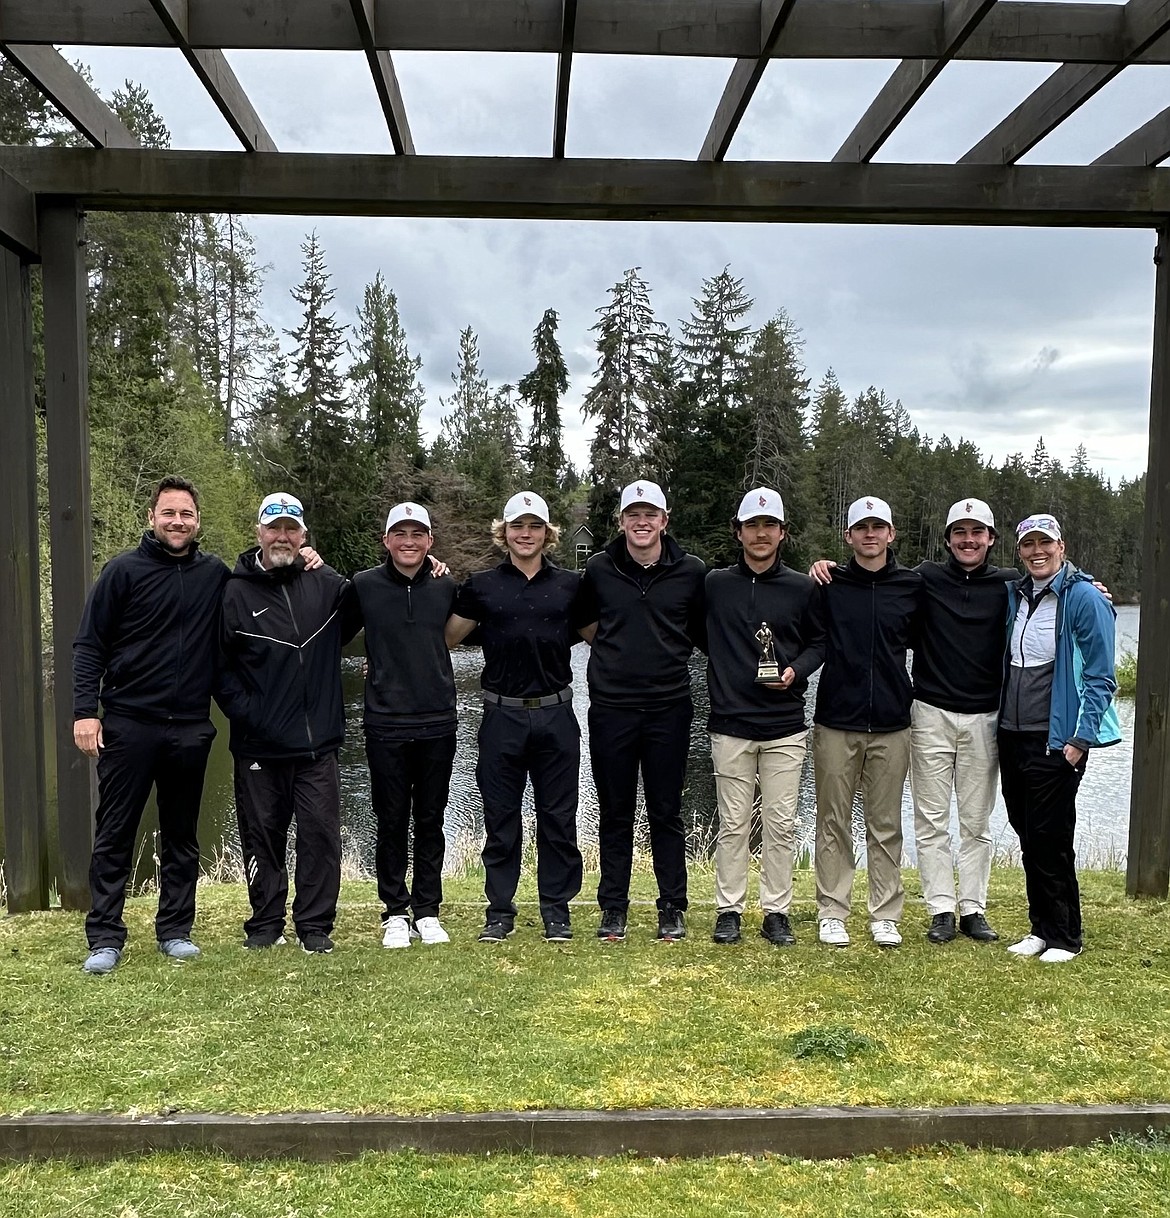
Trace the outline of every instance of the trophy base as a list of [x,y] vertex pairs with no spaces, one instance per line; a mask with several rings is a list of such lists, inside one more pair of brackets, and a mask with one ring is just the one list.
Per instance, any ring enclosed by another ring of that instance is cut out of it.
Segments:
[[778,665],[760,665],[754,683],[763,684],[779,683],[781,677],[780,670]]

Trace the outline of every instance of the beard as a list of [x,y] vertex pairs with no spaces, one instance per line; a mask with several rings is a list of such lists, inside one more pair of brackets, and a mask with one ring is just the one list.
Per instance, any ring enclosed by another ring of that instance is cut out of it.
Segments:
[[286,548],[274,548],[269,551],[268,560],[270,567],[274,568],[291,566],[295,561],[297,554],[296,549]]

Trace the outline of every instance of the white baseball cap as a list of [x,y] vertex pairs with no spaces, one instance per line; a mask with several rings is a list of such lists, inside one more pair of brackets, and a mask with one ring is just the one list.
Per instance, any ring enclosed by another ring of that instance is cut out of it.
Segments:
[[781,495],[773,489],[758,487],[745,493],[736,514],[738,524],[756,517],[771,517],[782,523],[785,521],[785,511]]
[[304,517],[303,505],[297,497],[284,493],[275,493],[265,497],[259,507],[257,523],[271,525],[281,519],[289,519],[303,527],[307,527]]
[[858,522],[868,519],[876,519],[892,526],[892,512],[887,502],[879,498],[871,496],[866,496],[854,501],[848,509],[847,522],[847,529],[852,529]]
[[654,482],[643,480],[626,485],[621,494],[619,512],[623,512],[628,508],[636,504],[644,504],[658,508],[665,512],[667,508],[666,498],[660,486]]
[[388,533],[394,525],[405,521],[419,524],[431,532],[431,523],[428,511],[419,504],[408,501],[396,505],[391,508],[386,520],[384,534]]
[[505,523],[509,523],[525,515],[532,515],[537,517],[546,524],[550,523],[550,513],[545,499],[534,492],[525,490],[517,493],[509,499],[504,508],[503,519]]
[[991,529],[995,528],[994,518],[990,506],[983,500],[972,498],[956,502],[949,510],[946,521],[946,528],[962,520],[973,520],[986,526]]
[[1046,513],[1042,513],[1029,516],[1020,522],[1017,526],[1016,532],[1018,541],[1022,540],[1028,533],[1039,533],[1053,540],[1059,541],[1063,539],[1059,523],[1053,515]]

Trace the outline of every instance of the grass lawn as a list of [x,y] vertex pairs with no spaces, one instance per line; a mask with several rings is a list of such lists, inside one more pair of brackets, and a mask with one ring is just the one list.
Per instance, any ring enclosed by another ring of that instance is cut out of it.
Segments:
[[[712,944],[712,875],[701,867],[692,873],[691,939],[674,945],[654,942],[652,905],[635,905],[626,944],[598,943],[592,905],[575,910],[577,937],[571,944],[546,945],[530,887],[512,941],[493,947],[475,942],[483,911],[476,877],[451,882],[444,917],[454,942],[441,948],[381,949],[373,885],[346,884],[332,956],[308,956],[293,945],[253,954],[240,948],[246,899],[242,885],[201,886],[197,932],[204,958],[175,965],[153,951],[153,901],[135,898],[127,908],[132,948],[115,974],[85,977],[82,916],[58,911],[0,919],[0,1113],[110,1110],[115,1112],[349,1110],[408,1114],[499,1109],[836,1105],[925,1106],[972,1103],[1165,1101],[1170,1095],[1170,919],[1166,902],[1130,903],[1118,872],[1083,875],[1087,950],[1069,966],[1046,966],[962,939],[941,948],[927,944],[916,874],[907,872],[906,945],[892,952],[873,947],[862,914],[853,917],[854,945],[843,951],[815,943],[810,872],[798,874],[797,947],[777,950],[758,937],[759,911],[745,915],[745,940],[734,948]],[[1007,941],[1026,931],[1021,871],[997,867],[992,877],[992,920]],[[639,895],[648,900],[653,880],[639,874]]]
[[1166,1214],[1170,1196],[1170,1150],[1164,1142],[1134,1143],[1025,1154],[946,1148],[914,1154],[807,1163],[778,1157],[671,1160],[618,1158],[594,1160],[521,1155],[470,1157],[370,1154],[352,1162],[324,1165],[289,1162],[243,1163],[202,1155],[164,1155],[92,1165],[68,1163],[0,1165],[0,1218],[105,1218],[327,1218],[561,1218],[737,1218],[742,1215],[782,1215],[786,1218],[963,1218],[1099,1218],[1103,1215],[1148,1218]]

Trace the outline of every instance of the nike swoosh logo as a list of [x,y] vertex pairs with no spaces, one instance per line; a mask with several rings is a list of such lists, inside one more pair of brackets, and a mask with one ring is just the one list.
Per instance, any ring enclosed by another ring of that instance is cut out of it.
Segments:
[[266,612],[268,607],[266,607],[257,611],[253,611],[252,614],[253,618],[257,617],[264,612]]

